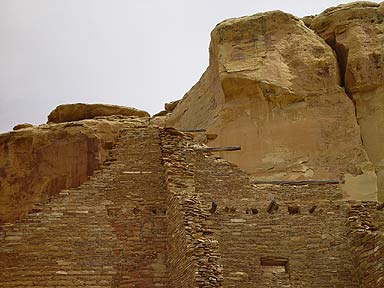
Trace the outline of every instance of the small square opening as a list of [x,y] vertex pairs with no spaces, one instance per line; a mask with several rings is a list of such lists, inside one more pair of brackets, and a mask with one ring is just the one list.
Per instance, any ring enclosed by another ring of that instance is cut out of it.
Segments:
[[288,211],[290,215],[300,214],[300,207],[297,205],[291,205],[293,206],[288,206]]

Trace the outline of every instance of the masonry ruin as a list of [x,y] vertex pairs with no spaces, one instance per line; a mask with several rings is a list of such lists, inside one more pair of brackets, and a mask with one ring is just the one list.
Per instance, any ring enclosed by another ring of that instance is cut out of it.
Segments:
[[165,105],[165,110],[152,117],[145,111],[113,105],[79,103],[59,106],[49,115],[47,124],[36,126],[25,124],[15,126],[14,130],[0,135],[0,288],[31,287],[86,287],[91,288],[174,287],[384,288],[384,204],[383,175],[383,113],[384,35],[384,3],[357,2],[328,9],[321,14],[300,19],[280,10],[224,21],[213,30],[210,51],[210,65],[199,81],[182,99]]
[[[2,224],[0,232],[0,287],[384,287],[384,209],[375,202],[343,202],[339,185],[329,184],[294,185],[252,184],[247,174],[234,165],[208,152],[202,152],[199,145],[193,141],[193,135],[182,133],[174,129],[147,125],[132,127],[127,126],[118,132],[103,167],[77,188],[64,190],[49,201],[36,204],[25,218],[14,223]],[[274,201],[274,209],[268,208]],[[212,202],[217,206],[212,211]]]

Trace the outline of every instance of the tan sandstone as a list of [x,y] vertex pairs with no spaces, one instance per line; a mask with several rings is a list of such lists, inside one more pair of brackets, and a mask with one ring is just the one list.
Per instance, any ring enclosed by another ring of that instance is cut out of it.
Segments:
[[241,152],[221,152],[220,156],[238,165],[259,180],[284,179],[343,179],[345,174],[354,176],[369,175],[363,179],[369,182],[371,189],[357,192],[354,185],[345,186],[345,198],[376,199],[376,175],[366,171],[361,167],[369,167],[369,160],[361,144],[359,127],[356,120],[353,103],[342,87],[337,59],[331,47],[319,36],[299,19],[289,14],[278,11],[274,11],[236,19],[230,19],[218,24],[211,34],[210,55],[210,65],[200,80],[184,97],[171,114],[167,116],[166,124],[181,128],[207,128],[207,133],[212,136],[208,142],[210,146],[241,145]]
[[125,116],[148,117],[150,116],[147,112],[130,107],[119,106],[115,105],[99,104],[91,104],[78,103],[74,104],[68,104],[60,105],[53,110],[48,116],[48,123],[59,123],[87,119],[91,119],[100,116],[122,115]]
[[379,198],[384,201],[384,84],[383,80],[384,70],[384,3],[358,2],[328,9],[321,14],[313,18],[310,23],[310,28],[316,31],[320,36],[324,38],[335,51],[339,60],[342,81],[348,94],[356,106],[356,115],[360,127],[362,140],[370,160],[374,165],[374,170],[378,178]]
[[16,130],[14,131],[22,129],[29,128],[33,127],[33,125],[28,123],[21,123],[23,124],[18,124],[13,127],[13,130]]

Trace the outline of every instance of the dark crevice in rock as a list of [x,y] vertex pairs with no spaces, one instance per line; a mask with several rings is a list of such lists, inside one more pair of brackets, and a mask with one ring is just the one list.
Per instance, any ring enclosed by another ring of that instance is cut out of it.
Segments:
[[[346,82],[346,72],[348,60],[348,48],[341,44],[336,41],[336,37],[334,33],[332,38],[325,39],[326,42],[331,48],[334,51],[339,71],[340,77],[340,86],[343,87],[344,91],[348,97],[352,102],[354,106],[354,110],[357,123],[360,126],[358,122],[357,107],[356,109],[357,106],[352,94],[348,88],[348,84]],[[363,146],[364,146],[363,139],[360,132],[360,139]]]
[[351,98],[347,90],[345,78],[347,62],[348,58],[348,49],[342,45],[336,42],[336,39],[334,35],[333,37],[325,40],[326,42],[331,48],[334,51],[338,65],[339,72],[340,76],[340,86],[344,88],[346,90],[346,94]]

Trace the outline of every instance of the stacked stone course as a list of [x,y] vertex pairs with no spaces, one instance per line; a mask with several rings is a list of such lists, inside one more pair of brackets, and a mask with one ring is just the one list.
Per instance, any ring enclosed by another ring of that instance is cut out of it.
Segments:
[[[344,224],[347,218],[346,211],[347,207],[342,200],[341,192],[336,185],[307,185],[301,186],[279,185],[251,185],[247,175],[231,163],[210,157],[199,157],[197,167],[197,193],[204,195],[206,205],[213,201],[217,203],[217,211],[213,216],[218,228],[215,234],[219,242],[222,261],[224,268],[224,287],[359,287],[355,274],[347,239],[347,229]],[[288,263],[274,266],[261,266],[262,258],[281,259],[285,259]],[[289,207],[299,207],[299,214],[289,214]],[[276,202],[276,210],[267,211],[272,201]],[[252,209],[258,213],[249,213]],[[315,207],[315,211],[309,211]]]
[[177,241],[168,241],[169,263],[171,287],[222,287],[222,269],[219,262],[220,254],[218,250],[218,242],[213,236],[213,229],[209,211],[207,206],[202,204],[200,195],[195,191],[195,170],[194,159],[198,153],[195,150],[192,141],[173,129],[165,129],[162,134],[163,159],[166,170],[166,180],[167,184],[170,213],[168,214],[169,218],[168,239],[174,239]]
[[349,229],[349,239],[352,250],[353,260],[356,267],[360,282],[360,287],[370,287],[375,288],[384,287],[384,211],[376,202],[364,202],[360,203],[355,203],[351,204],[348,214],[349,216],[347,224]]

